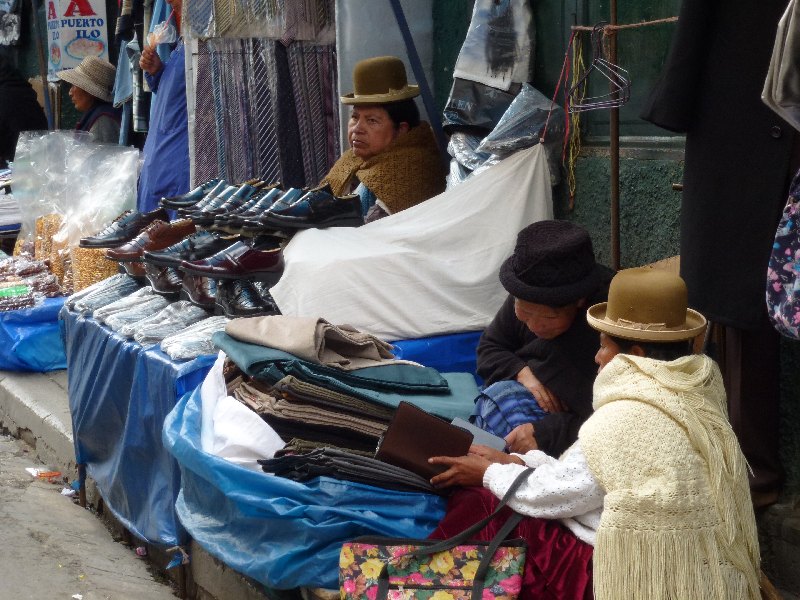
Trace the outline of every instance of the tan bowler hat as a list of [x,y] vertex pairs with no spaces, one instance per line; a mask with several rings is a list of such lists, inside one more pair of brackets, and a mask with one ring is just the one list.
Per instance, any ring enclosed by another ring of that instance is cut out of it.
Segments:
[[75,86],[104,101],[109,102],[113,99],[112,91],[115,79],[116,69],[111,63],[96,56],[86,56],[77,67],[60,71],[56,73],[59,78]]
[[608,302],[594,305],[587,312],[588,323],[595,329],[612,336],[635,341],[652,342],[667,342],[687,340],[698,336],[706,326],[706,320],[700,313],[688,308],[688,293],[684,280],[677,275],[663,270],[644,267],[623,270],[616,274],[610,283]]
[[412,98],[418,96],[420,92],[418,85],[408,85],[405,66],[399,58],[392,56],[382,56],[359,61],[355,66],[353,72],[353,82],[355,91],[340,98],[341,102],[348,105],[367,104],[384,104]]

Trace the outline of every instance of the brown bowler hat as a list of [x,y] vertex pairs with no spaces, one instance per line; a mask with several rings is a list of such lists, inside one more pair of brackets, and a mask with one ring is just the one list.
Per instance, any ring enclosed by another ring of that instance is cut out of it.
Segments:
[[399,58],[392,56],[382,56],[359,61],[355,66],[353,72],[353,82],[355,91],[340,98],[342,103],[351,105],[364,104],[382,104],[400,101],[418,96],[420,92],[418,85],[408,85],[405,66]]
[[688,292],[684,281],[679,276],[664,270],[643,267],[623,270],[617,273],[612,280],[609,289],[608,302],[597,304],[587,309],[588,324],[595,329],[612,336],[629,340],[647,342],[669,342],[687,340],[695,337],[703,331],[707,321],[700,313],[688,308]]

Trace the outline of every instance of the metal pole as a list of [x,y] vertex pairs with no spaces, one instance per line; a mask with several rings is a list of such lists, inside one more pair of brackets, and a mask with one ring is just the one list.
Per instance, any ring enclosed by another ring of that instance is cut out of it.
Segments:
[[[612,265],[615,270],[619,270],[621,265],[620,254],[620,205],[619,182],[619,108],[611,108],[609,125],[610,141],[610,176],[611,198],[611,241]],[[609,42],[609,59],[611,63],[617,64],[617,43],[616,30],[611,30]],[[617,0],[610,0],[610,25],[617,25]],[[612,83],[611,88],[613,101],[618,98],[618,90]]]
[[39,29],[37,4],[35,0],[31,0],[32,18],[36,43],[40,75],[42,82],[43,97],[45,112],[48,123],[48,129],[54,130],[54,118],[50,100],[49,90],[49,86],[47,78],[47,65],[45,57],[46,40],[43,40]]

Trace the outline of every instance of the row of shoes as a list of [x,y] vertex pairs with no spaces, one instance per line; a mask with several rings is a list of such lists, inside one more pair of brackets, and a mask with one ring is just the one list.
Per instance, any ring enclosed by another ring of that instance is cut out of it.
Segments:
[[283,269],[281,238],[270,236],[246,238],[198,229],[190,219],[168,222],[168,215],[163,208],[148,213],[126,212],[97,235],[81,239],[80,246],[105,249],[106,258],[116,261],[127,274],[139,280],[147,280],[155,292],[171,298],[180,297],[206,309],[230,318],[278,313],[278,309],[267,290],[279,279]]
[[286,235],[302,229],[336,227],[356,227],[364,224],[360,198],[355,194],[339,197],[334,195],[328,184],[313,189],[297,188],[282,189],[280,185],[255,179],[237,186],[218,179],[212,179],[186,194],[177,197],[161,198],[162,207],[177,211],[178,215],[208,230],[248,236],[261,235],[270,232],[282,232]]

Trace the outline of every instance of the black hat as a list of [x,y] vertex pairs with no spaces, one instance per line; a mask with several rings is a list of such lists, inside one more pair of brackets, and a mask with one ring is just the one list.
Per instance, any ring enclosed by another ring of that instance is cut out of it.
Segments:
[[501,266],[499,276],[502,285],[514,297],[524,301],[551,306],[563,306],[589,296],[598,289],[603,282],[606,269],[596,262],[589,233],[583,228],[569,221],[547,220],[533,223],[519,232],[514,252]]

